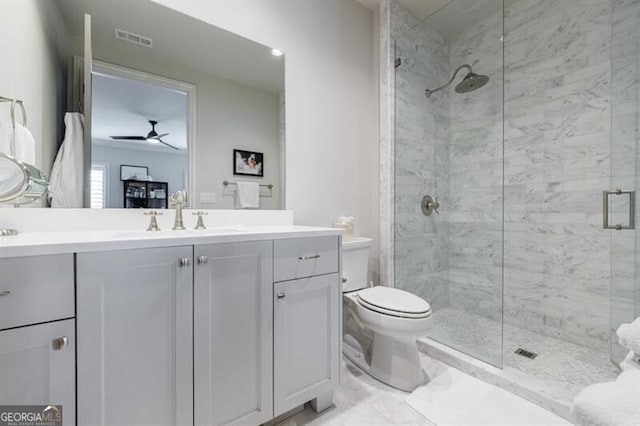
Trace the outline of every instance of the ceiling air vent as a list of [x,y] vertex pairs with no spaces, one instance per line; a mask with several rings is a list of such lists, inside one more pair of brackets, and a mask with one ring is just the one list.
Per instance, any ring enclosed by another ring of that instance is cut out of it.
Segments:
[[116,38],[122,40],[139,45],[151,48],[152,46],[152,39],[147,37],[116,28],[114,28],[114,33]]

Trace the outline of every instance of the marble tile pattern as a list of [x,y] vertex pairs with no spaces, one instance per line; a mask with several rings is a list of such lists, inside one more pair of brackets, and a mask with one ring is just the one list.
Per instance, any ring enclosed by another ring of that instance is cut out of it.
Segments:
[[[320,413],[315,413],[308,404],[302,411],[274,423],[279,426],[318,425],[421,425],[430,426],[436,424],[429,420],[439,414],[427,409],[422,415],[406,402],[410,394],[393,388],[380,382],[363,372],[344,358],[341,370],[341,383],[334,393],[333,406]],[[514,395],[506,395],[498,389],[489,389],[476,383],[473,389],[468,389],[467,383],[476,381],[431,357],[420,353],[420,361],[427,378],[430,394],[437,398],[442,397],[452,390],[456,393],[452,377],[460,385],[463,379],[467,394],[464,402],[457,406],[438,406],[433,409],[442,413],[444,409],[453,419],[462,420],[455,424],[564,424],[561,420],[540,409],[523,407],[524,401],[516,401]],[[483,412],[480,418],[476,415],[479,407]],[[511,421],[504,423],[506,415]]]
[[[448,176],[448,185],[443,196],[443,208],[448,214],[449,304],[497,321],[502,319],[502,273],[503,257],[502,253],[503,189],[503,52],[501,39],[503,30],[502,11],[480,22],[449,41],[449,73],[452,74],[461,64],[470,64],[476,73],[489,76],[490,80],[485,86],[477,90],[462,94],[454,91],[455,86],[468,71],[463,69],[448,90],[450,94],[449,133],[443,149],[447,150],[448,161],[438,165]],[[485,337],[494,341],[497,346],[501,336],[499,332]]]
[[[590,384],[615,380],[620,370],[610,361],[608,354],[595,350],[505,324],[503,349],[497,348],[494,342],[483,337],[488,333],[497,332],[503,328],[502,323],[458,309],[449,307],[438,311],[434,315],[435,325],[428,338],[419,340],[419,348],[428,355],[484,380],[504,388],[565,418],[571,419],[569,411],[574,397],[581,389]],[[476,359],[478,352],[488,359],[495,358],[498,354],[502,350],[504,363],[502,368],[494,368]],[[533,361],[514,353],[519,347],[539,354]],[[458,347],[460,352],[448,348],[448,346]]]
[[[428,194],[446,196],[448,183],[448,169],[447,141],[449,134],[449,93],[443,92],[428,100],[423,91],[429,86],[436,86],[449,79],[448,46],[445,39],[429,26],[420,24],[395,37],[395,54],[402,62],[395,72],[394,197],[394,286],[409,291],[427,300],[435,310],[447,305],[449,300],[448,267],[448,214],[444,208],[440,214],[423,215],[420,206],[422,197]],[[406,13],[393,1],[392,17],[402,20]]]
[[379,130],[379,160],[380,164],[379,187],[379,264],[380,284],[393,286],[393,273],[394,269],[393,254],[393,225],[394,221],[393,210],[393,165],[394,141],[393,137],[394,109],[394,74],[393,62],[394,56],[393,41],[391,33],[391,0],[382,0],[378,6],[379,22],[379,89],[380,93]]
[[[393,83],[392,61],[387,62],[386,94],[395,99],[395,131],[390,140],[392,155],[381,153],[389,197],[395,203],[389,214],[394,219],[380,224],[392,228],[386,260],[395,271],[393,283],[428,299],[436,309],[450,305],[497,320],[503,307],[505,323],[607,353],[611,344],[616,356],[623,354],[610,337],[619,323],[640,314],[640,255],[640,239],[636,233],[615,233],[602,229],[601,192],[613,186],[638,189],[638,122],[637,73],[640,0],[505,0],[504,77],[502,71],[500,44],[495,42],[501,28],[498,15],[480,23],[449,41],[428,28],[428,20],[419,24],[396,1],[387,2],[388,38],[394,38],[402,64]],[[476,71],[491,76],[489,86],[465,95],[437,94],[427,103],[421,91],[446,79],[460,62],[470,62]],[[419,198],[426,193],[437,193],[442,203],[441,215],[425,219],[418,210]],[[501,142],[500,101],[504,95],[504,146]],[[504,285],[501,274],[504,261]]]
[[[320,413],[315,413],[308,404],[303,411],[279,422],[277,426],[318,425],[395,425],[406,424],[431,426],[433,424],[412,408],[405,401],[407,393],[388,386],[380,382],[363,372],[349,361],[344,358],[341,373],[341,383],[334,393],[333,406]],[[435,375],[447,368],[433,359],[433,363],[424,363],[425,369],[429,375]],[[422,355],[422,359],[428,358]]]
[[380,217],[380,236],[379,259],[380,283],[384,285],[395,286],[395,265],[394,254],[395,228],[394,189],[395,175],[394,171],[395,163],[395,71],[394,62],[396,57],[395,46],[395,39],[408,31],[419,22],[402,6],[394,0],[381,0],[379,6],[380,67],[379,71],[380,87],[380,121],[379,125],[380,141],[379,155],[380,159],[379,197]]
[[[612,0],[612,7],[612,146],[612,189],[639,190],[638,171],[640,164],[640,151],[638,147],[638,126],[640,115],[638,93],[640,89],[638,63],[640,59],[640,24],[640,0]],[[612,358],[618,362],[623,359],[627,351],[618,344],[616,330],[621,323],[630,322],[640,315],[640,276],[637,272],[640,267],[640,239],[638,234],[640,226],[634,231],[611,232],[612,263],[611,290],[611,348]],[[612,223],[627,223],[628,203],[623,199],[618,203],[612,203]],[[640,225],[640,209],[636,209],[636,223]],[[614,196],[612,202],[618,198]]]
[[611,4],[609,0],[511,0],[505,10],[505,57],[504,227],[504,320],[507,324],[606,352],[609,338],[610,231],[602,229],[601,199],[603,190],[610,187],[611,143]]

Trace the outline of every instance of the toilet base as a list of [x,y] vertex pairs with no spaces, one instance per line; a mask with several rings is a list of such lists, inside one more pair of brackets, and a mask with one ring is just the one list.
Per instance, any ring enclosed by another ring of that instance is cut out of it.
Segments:
[[367,361],[360,348],[354,347],[347,342],[343,342],[343,353],[348,359],[365,372],[376,379],[388,385],[410,393],[417,387],[426,383],[426,376],[421,367],[415,339],[400,339],[375,333],[374,338],[370,365]]

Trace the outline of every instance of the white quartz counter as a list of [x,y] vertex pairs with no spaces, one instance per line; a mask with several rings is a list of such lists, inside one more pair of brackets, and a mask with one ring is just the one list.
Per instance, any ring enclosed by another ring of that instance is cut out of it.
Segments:
[[341,235],[342,230],[331,228],[285,225],[287,226],[243,226],[211,228],[204,230],[193,230],[175,231],[169,230],[155,231],[133,231],[129,230],[117,231],[35,232],[21,234],[14,236],[0,237],[0,258],[99,251],[135,249],[205,244],[310,237],[333,236]]
[[276,211],[254,210],[204,210],[206,230],[195,230],[195,210],[184,209],[183,214],[186,231],[171,231],[175,213],[171,210],[162,210],[163,215],[157,218],[161,231],[145,231],[149,220],[142,209],[21,209],[0,209],[0,228],[14,228],[20,231],[19,235],[0,237],[0,258],[68,253],[206,244],[226,242],[235,242],[340,235],[342,231],[338,229],[294,225],[293,212],[284,210]]

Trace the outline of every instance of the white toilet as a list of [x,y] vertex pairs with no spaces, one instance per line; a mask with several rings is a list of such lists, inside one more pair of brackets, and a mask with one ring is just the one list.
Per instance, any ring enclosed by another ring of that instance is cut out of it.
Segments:
[[405,391],[413,391],[416,387],[425,383],[425,377],[420,365],[416,342],[417,338],[424,337],[432,326],[432,316],[430,306],[426,301],[419,297],[403,290],[383,286],[367,287],[367,273],[369,253],[373,241],[369,238],[357,237],[352,240],[343,242],[342,249],[344,319],[343,324],[343,351],[346,357],[370,375],[387,384]]

